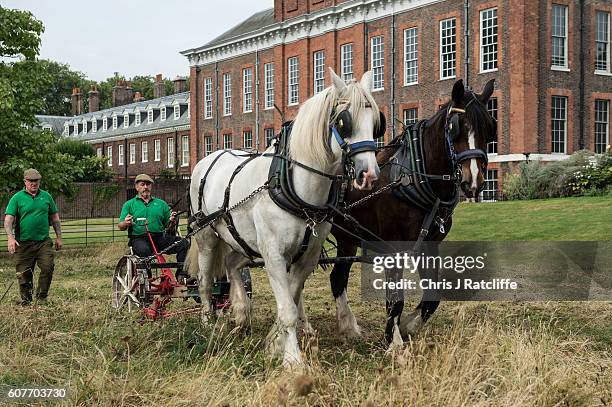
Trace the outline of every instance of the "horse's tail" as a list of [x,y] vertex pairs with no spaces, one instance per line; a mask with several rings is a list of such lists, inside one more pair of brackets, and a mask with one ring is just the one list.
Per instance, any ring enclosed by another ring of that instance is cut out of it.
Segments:
[[194,236],[191,240],[190,244],[190,248],[188,250],[184,263],[183,268],[188,275],[195,277],[199,275],[199,264],[198,255],[199,251],[198,247],[197,240]]

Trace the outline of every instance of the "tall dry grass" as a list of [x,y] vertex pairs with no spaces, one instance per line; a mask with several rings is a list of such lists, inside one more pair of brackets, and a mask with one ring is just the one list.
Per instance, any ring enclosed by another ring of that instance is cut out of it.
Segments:
[[[360,302],[358,274],[352,276],[350,295],[354,310],[365,331],[364,338],[344,342],[335,335],[335,308],[328,287],[328,274],[318,270],[307,283],[306,298],[310,320],[319,335],[301,340],[307,365],[303,371],[284,371],[277,360],[269,359],[262,343],[275,315],[274,301],[263,271],[254,271],[254,311],[252,332],[247,335],[234,332],[228,318],[220,318],[213,326],[203,326],[195,315],[155,323],[143,322],[139,314],[114,313],[110,307],[110,274],[115,261],[123,251],[123,247],[110,245],[101,249],[64,252],[58,259],[58,270],[51,290],[51,305],[22,309],[5,300],[0,309],[0,387],[67,387],[70,395],[63,405],[139,406],[144,405],[185,406],[201,405],[309,406],[433,406],[603,406],[612,404],[611,303],[444,303],[421,334],[402,349],[388,354],[382,339],[383,304]],[[0,258],[0,284],[8,283],[13,277],[10,260]],[[14,287],[9,298],[14,302],[17,292]],[[175,307],[191,306],[179,302]]]

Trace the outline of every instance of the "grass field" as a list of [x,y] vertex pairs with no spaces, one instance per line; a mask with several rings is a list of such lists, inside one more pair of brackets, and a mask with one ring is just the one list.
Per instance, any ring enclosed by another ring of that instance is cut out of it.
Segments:
[[[384,405],[433,406],[487,405],[494,406],[608,406],[612,404],[612,306],[611,302],[443,303],[422,332],[402,349],[388,354],[382,336],[384,305],[359,300],[359,273],[352,273],[349,296],[354,311],[364,331],[363,337],[344,342],[335,333],[335,306],[328,287],[328,272],[318,269],[306,283],[305,296],[309,318],[318,335],[301,340],[307,367],[302,371],[285,372],[264,350],[263,341],[275,318],[275,305],[264,270],[254,270],[253,329],[249,335],[236,335],[228,318],[219,318],[214,326],[202,325],[195,314],[157,323],[143,322],[139,314],[117,314],[110,309],[110,285],[113,265],[126,248],[121,242],[93,248],[69,250],[59,254],[49,305],[24,309],[14,305],[18,292],[14,285],[0,309],[0,387],[67,387],[68,395],[65,405],[165,405],[176,406],[211,405],[377,406]],[[611,239],[612,201],[598,198],[572,199],[459,206],[451,237],[456,240],[594,240]],[[0,290],[14,279],[13,263],[7,255],[0,257]],[[191,306],[188,302],[175,307]]]

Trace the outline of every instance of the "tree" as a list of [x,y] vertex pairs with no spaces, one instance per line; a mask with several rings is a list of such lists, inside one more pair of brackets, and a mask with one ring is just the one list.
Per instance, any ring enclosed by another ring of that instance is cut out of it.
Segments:
[[47,87],[39,89],[41,98],[43,99],[45,104],[43,110],[38,114],[65,116],[72,115],[71,100],[72,88],[80,88],[84,95],[84,107],[86,112],[88,109],[88,104],[87,93],[93,81],[87,80],[83,73],[76,71],[72,71],[68,65],[50,60],[39,60],[40,69],[47,73],[51,77]]
[[[40,89],[50,87],[50,77],[35,59],[39,51],[40,43],[40,36],[44,29],[43,24],[27,11],[14,10],[0,7],[0,204],[6,202],[11,193],[23,186],[23,171],[30,167],[36,167],[43,175],[43,187],[53,193],[62,192],[68,194],[73,192],[72,181],[77,175],[82,174],[82,169],[77,166],[73,157],[56,151],[54,146],[58,138],[49,131],[36,130],[37,121],[34,115],[44,110],[45,101],[40,95]],[[6,59],[14,59],[16,62],[5,62]]]

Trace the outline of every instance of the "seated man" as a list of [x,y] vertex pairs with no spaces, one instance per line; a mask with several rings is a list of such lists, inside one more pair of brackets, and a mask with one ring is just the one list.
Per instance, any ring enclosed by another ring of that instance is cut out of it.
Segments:
[[[153,250],[145,229],[145,222],[137,219],[147,219],[147,226],[157,250],[161,251],[182,238],[164,233],[170,222],[174,221],[177,212],[172,212],[164,200],[152,197],[151,192],[153,179],[146,174],[139,174],[135,180],[135,188],[138,194],[123,205],[118,226],[121,231],[128,229],[128,235],[134,254],[141,257],[153,255]],[[189,243],[186,239],[166,253],[177,254],[177,262],[183,263],[189,247]],[[178,266],[176,273],[177,281],[182,282],[190,277]]]

